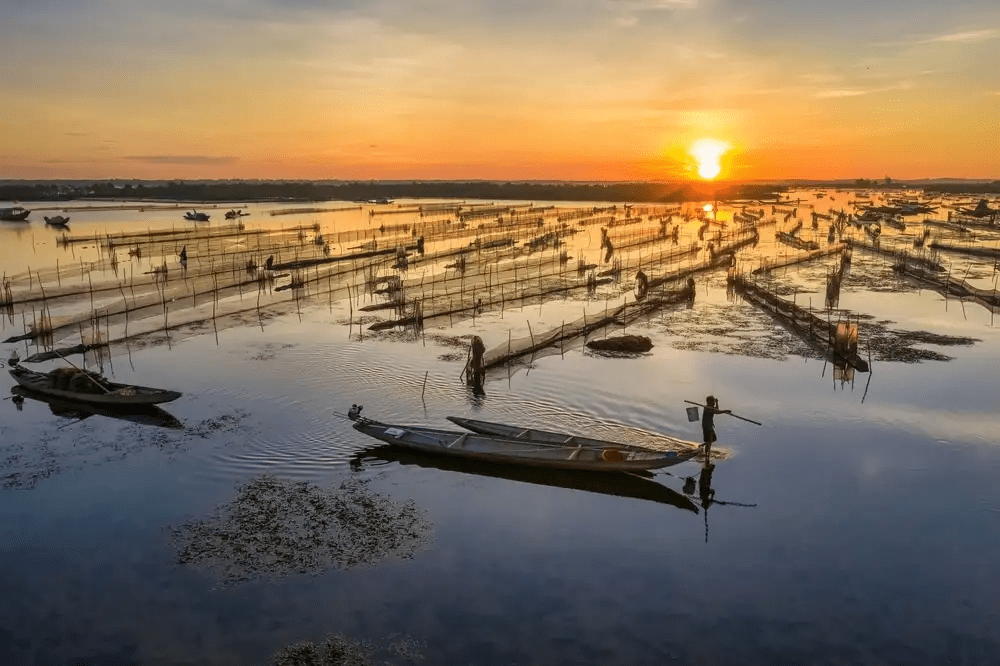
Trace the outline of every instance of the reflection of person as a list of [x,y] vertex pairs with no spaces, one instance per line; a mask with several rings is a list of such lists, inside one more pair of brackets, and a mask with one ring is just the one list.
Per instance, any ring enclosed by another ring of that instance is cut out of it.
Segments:
[[698,490],[701,501],[702,508],[706,510],[714,503],[715,490],[711,488],[712,474],[715,468],[714,464],[706,462],[701,471],[698,481]]
[[706,405],[703,412],[702,424],[703,430],[706,462],[710,460],[711,445],[717,438],[714,427],[714,415],[721,413],[731,413],[731,410],[720,410],[718,400],[713,396],[706,397]]
[[186,263],[188,258],[186,250],[186,246],[184,246],[179,254],[180,262],[182,263]]

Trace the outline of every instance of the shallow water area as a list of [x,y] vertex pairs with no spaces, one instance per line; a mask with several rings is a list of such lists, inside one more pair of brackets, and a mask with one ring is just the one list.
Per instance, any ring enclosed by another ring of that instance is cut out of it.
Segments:
[[[892,259],[855,249],[832,317],[860,322],[859,356],[872,361],[869,373],[842,368],[727,287],[726,270],[697,273],[694,302],[669,305],[637,321],[605,327],[593,336],[627,333],[650,337],[652,351],[628,355],[595,354],[577,337],[490,371],[480,392],[461,380],[472,335],[492,349],[631,302],[634,270],[595,288],[492,304],[475,313],[430,318],[422,326],[373,331],[366,325],[395,315],[357,310],[379,298],[356,288],[364,277],[344,277],[354,291],[318,290],[220,325],[172,329],[85,362],[115,381],[176,389],[183,397],[160,407],[180,424],[76,412],[32,398],[0,401],[0,656],[14,664],[265,664],[283,647],[336,633],[381,645],[379,658],[389,663],[465,664],[674,663],[996,664],[1000,659],[1000,576],[996,575],[1000,521],[997,368],[1000,334],[989,309],[944,295],[892,273]],[[598,477],[445,461],[390,449],[354,430],[345,414],[353,403],[374,420],[454,429],[448,414],[654,444],[657,433],[697,442],[701,425],[687,421],[685,408],[709,395],[760,426],[719,414],[715,469],[688,462],[647,477]],[[833,257],[779,269],[759,278],[787,299],[821,313]],[[68,250],[40,242],[37,224],[7,234],[1,256],[8,275],[48,269]],[[290,229],[319,222],[323,236],[405,220],[367,208],[274,217]],[[82,232],[181,226],[180,211],[69,213]],[[788,255],[772,230],[794,224],[780,219],[737,258],[747,270]],[[564,250],[604,266],[599,230],[587,226]],[[853,193],[793,193],[822,211],[841,207]],[[269,205],[253,204],[246,229],[270,226]],[[557,254],[527,256],[536,275],[560,264]],[[370,557],[348,557],[373,533],[390,540],[371,544]],[[75,260],[99,261],[97,248],[80,243]],[[419,263],[401,275],[412,282],[434,274]],[[683,224],[678,246],[696,239],[698,223]],[[982,286],[991,279],[991,263],[972,262]],[[37,348],[21,341],[3,347],[24,357]],[[6,319],[3,336],[22,331],[20,318]],[[882,243],[912,243],[887,227]],[[469,240],[458,238],[428,249],[442,253]],[[238,531],[240,548],[227,544],[226,528]],[[58,368],[58,359],[31,367]]]

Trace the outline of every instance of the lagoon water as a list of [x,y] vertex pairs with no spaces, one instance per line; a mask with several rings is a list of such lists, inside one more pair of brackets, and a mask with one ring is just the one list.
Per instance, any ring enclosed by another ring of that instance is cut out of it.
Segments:
[[[57,414],[41,401],[0,405],[0,664],[267,664],[283,646],[336,633],[378,645],[388,663],[467,664],[1000,664],[1000,380],[1000,326],[982,306],[949,299],[894,276],[886,260],[857,252],[842,287],[840,307],[864,316],[861,338],[909,330],[976,339],[970,344],[915,344],[941,356],[910,363],[873,353],[872,372],[845,380],[768,317],[727,292],[724,273],[702,274],[693,306],[670,308],[627,329],[654,341],[649,354],[621,358],[591,353],[579,342],[490,376],[479,395],[460,381],[471,333],[493,348],[525,332],[553,326],[604,297],[580,296],[489,311],[473,319],[429,322],[423,332],[362,333],[347,302],[321,299],[254,324],[177,335],[167,344],[145,345],[102,361],[115,380],[181,390],[184,397],[163,407],[185,426],[170,430],[97,415],[82,420]],[[260,575],[239,583],[221,579],[213,568],[178,561],[176,528],[213,515],[246,483],[263,475],[335,489],[351,479],[391,502],[412,502],[428,520],[429,538],[410,555],[306,574]],[[351,428],[345,412],[356,402],[375,420],[451,427],[444,417],[455,415],[601,434],[651,432],[698,440],[699,424],[687,422],[684,402],[709,395],[764,426],[717,416],[719,460],[711,477],[712,497],[698,493],[699,465],[691,461],[647,479],[598,483],[394,455]],[[38,223],[0,229],[5,274],[49,266],[67,250],[55,247],[55,234]],[[178,213],[79,212],[72,215],[82,234],[140,224],[177,225]],[[823,299],[828,262],[785,269],[773,277],[801,304]],[[346,222],[320,214],[301,216],[331,229]],[[248,225],[267,224],[262,205],[252,207]],[[20,320],[7,319],[2,336],[20,333]],[[772,239],[762,238],[759,251],[776,251]],[[976,264],[986,283],[993,267]]]

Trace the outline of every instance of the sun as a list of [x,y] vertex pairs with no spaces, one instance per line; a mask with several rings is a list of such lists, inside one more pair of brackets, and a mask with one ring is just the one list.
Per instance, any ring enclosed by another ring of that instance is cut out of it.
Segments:
[[711,180],[717,177],[722,171],[721,158],[731,147],[725,143],[714,139],[701,139],[692,144],[689,152],[696,161],[699,176],[706,180]]

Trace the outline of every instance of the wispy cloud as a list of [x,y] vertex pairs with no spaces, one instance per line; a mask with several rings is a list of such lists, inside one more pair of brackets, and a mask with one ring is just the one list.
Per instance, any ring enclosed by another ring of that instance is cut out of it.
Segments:
[[238,162],[240,158],[233,156],[180,155],[148,155],[146,156],[129,156],[125,159],[151,164],[174,165],[219,165],[232,164]]
[[858,89],[832,89],[815,92],[813,96],[817,98],[840,98],[860,96],[870,94],[874,90]]
[[814,93],[812,97],[822,99],[830,99],[854,97],[889,91],[913,89],[914,85],[911,81],[901,81],[891,85],[868,88],[837,88],[821,90]]
[[940,35],[925,40],[921,43],[949,42],[968,43],[985,41],[996,38],[1000,33],[994,29],[983,29],[980,30],[957,32]]

